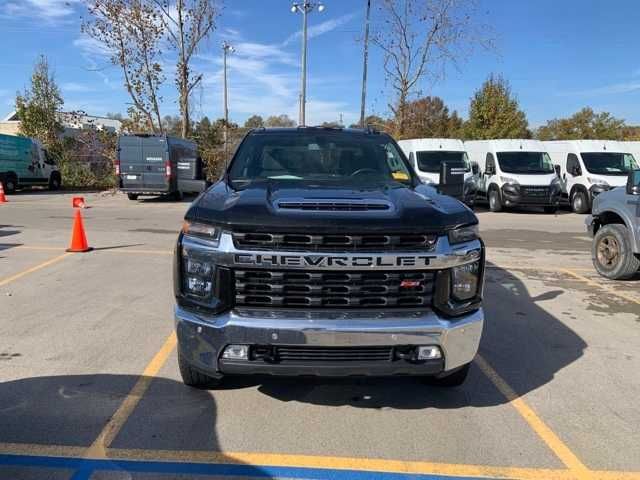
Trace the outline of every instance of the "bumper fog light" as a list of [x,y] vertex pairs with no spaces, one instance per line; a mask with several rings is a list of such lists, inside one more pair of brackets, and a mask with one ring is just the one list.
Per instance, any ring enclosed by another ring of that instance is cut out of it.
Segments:
[[225,348],[223,353],[222,358],[226,359],[237,360],[248,360],[248,355],[249,347],[246,345],[230,345]]
[[438,359],[442,358],[442,354],[440,348],[436,346],[419,346],[418,349],[418,360],[425,360]]

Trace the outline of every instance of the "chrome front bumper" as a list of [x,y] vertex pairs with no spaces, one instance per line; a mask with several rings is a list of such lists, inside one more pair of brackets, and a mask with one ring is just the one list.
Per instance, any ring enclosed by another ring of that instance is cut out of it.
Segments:
[[[482,309],[451,320],[441,318],[432,310],[412,311],[362,311],[346,312],[295,310],[237,309],[215,316],[204,315],[176,306],[175,319],[179,345],[179,354],[196,369],[212,376],[228,373],[249,373],[331,375],[343,375],[364,374],[368,375],[411,374],[435,374],[450,371],[472,361],[478,349],[484,321],[484,315]],[[403,361],[394,368],[382,368],[378,371],[373,364],[369,370],[364,366],[354,370],[347,365],[341,365],[334,369],[319,370],[312,367],[292,370],[273,368],[261,361],[259,366],[253,361],[234,361],[232,371],[226,371],[220,360],[222,352],[228,344],[335,347],[343,346],[379,346],[438,345],[443,352],[444,362],[439,363],[438,372],[428,369],[422,364],[409,364]]]

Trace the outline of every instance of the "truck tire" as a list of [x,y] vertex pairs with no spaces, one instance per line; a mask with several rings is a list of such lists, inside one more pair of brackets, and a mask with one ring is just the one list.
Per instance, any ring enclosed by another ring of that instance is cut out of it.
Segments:
[[571,197],[571,205],[573,213],[581,214],[585,214],[589,212],[590,208],[588,195],[582,190],[575,190]]
[[49,190],[54,191],[59,190],[61,185],[61,177],[60,173],[56,172],[53,172],[50,176],[49,180],[48,185]]
[[594,266],[598,273],[603,276],[610,279],[618,280],[631,278],[640,268],[640,260],[633,252],[630,240],[630,233],[625,225],[621,224],[609,224],[600,228],[595,235],[592,245],[592,258]]
[[218,377],[212,377],[204,374],[194,369],[192,366],[182,355],[178,354],[178,361],[179,369],[183,382],[185,385],[200,389],[205,389],[217,386],[222,382],[222,376]]
[[132,201],[136,201],[140,195],[132,193],[128,193],[127,195],[128,199]]
[[17,177],[12,173],[8,173],[2,180],[3,186],[5,193],[9,194],[13,194],[16,192],[17,186]]
[[445,376],[439,377],[427,377],[424,382],[430,385],[440,387],[457,387],[462,385],[465,381],[468,375],[470,369],[471,363],[467,363],[452,373]]
[[492,188],[489,192],[488,196],[489,206],[490,211],[495,212],[499,212],[503,210],[503,207],[500,195],[500,192],[496,188]]

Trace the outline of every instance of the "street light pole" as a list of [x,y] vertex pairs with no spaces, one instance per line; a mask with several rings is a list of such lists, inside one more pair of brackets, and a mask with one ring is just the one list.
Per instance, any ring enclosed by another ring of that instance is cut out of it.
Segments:
[[301,3],[294,2],[291,8],[292,13],[302,13],[303,18],[302,41],[302,62],[301,85],[299,103],[299,125],[304,126],[306,122],[306,92],[307,60],[307,30],[308,22],[307,15],[317,7],[319,12],[323,11],[325,7],[322,3],[313,3],[309,0],[305,0]]
[[224,100],[224,125],[223,136],[224,144],[225,162],[228,149],[227,144],[228,146],[228,100],[227,77],[227,55],[235,50],[228,42],[224,41],[222,45],[223,53],[223,86],[224,92],[223,96]]
[[370,12],[371,4],[371,0],[367,0],[367,4],[365,26],[364,48],[363,61],[363,73],[362,88],[361,101],[360,124],[361,128],[365,128],[365,114],[366,92],[367,75],[368,57],[368,49],[369,27]]

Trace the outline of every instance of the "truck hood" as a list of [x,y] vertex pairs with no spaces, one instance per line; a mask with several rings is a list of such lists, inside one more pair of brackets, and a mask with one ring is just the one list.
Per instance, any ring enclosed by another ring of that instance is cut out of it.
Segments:
[[473,212],[454,198],[440,195],[432,188],[426,185],[406,186],[396,183],[372,185],[350,186],[270,180],[255,182],[242,189],[235,189],[224,181],[220,181],[200,196],[192,205],[185,215],[185,219],[222,226],[232,230],[343,233],[347,232],[376,233],[396,233],[441,232],[458,226],[477,223],[477,219]]

